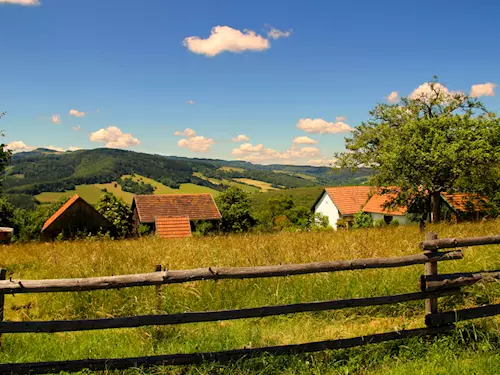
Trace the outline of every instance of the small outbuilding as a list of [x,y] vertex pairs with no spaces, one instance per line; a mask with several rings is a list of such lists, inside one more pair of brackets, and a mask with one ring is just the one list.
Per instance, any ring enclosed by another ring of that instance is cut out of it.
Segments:
[[221,220],[222,217],[216,204],[211,194],[172,194],[170,195],[135,195],[132,205],[132,230],[136,235],[140,225],[146,225],[153,231],[163,238],[178,238],[189,237],[194,226],[194,221],[206,221],[215,222]]
[[12,238],[14,231],[14,229],[9,227],[0,227],[0,243],[4,243],[5,244],[10,242]]
[[355,214],[361,211],[370,196],[371,186],[346,186],[344,187],[339,187],[325,188],[323,192],[317,200],[313,207],[314,213],[319,213],[327,217],[329,221],[329,225],[335,229],[337,229],[337,222],[341,219],[347,223],[348,226],[352,221]]
[[444,219],[450,221],[454,221],[477,220],[482,218],[487,215],[488,212],[487,199],[480,196],[468,193],[446,193],[442,192],[441,196],[444,203]]
[[55,237],[61,233],[71,237],[80,233],[114,232],[115,228],[112,224],[91,205],[79,196],[75,195],[67,202],[53,215],[45,223],[42,230],[42,237],[45,239],[50,239]]

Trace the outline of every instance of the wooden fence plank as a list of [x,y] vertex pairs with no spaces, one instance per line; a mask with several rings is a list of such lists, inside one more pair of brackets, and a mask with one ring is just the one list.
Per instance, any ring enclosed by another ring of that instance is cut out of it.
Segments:
[[428,315],[425,318],[426,324],[430,324],[434,326],[440,325],[444,325],[460,321],[492,316],[500,314],[500,303],[495,305],[490,305],[479,307],[460,310],[441,313]]
[[142,274],[102,277],[46,280],[18,280],[0,281],[0,292],[11,294],[28,293],[83,291],[141,286],[148,286],[178,283],[200,280],[237,279],[276,277],[338,271],[398,267],[424,264],[430,261],[442,261],[462,259],[463,255],[461,251],[450,251],[452,252],[433,253],[432,258],[422,254],[388,258],[374,258],[303,264],[295,264],[272,266],[219,268],[213,267],[188,270],[172,270]]
[[[0,291],[0,323],[2,323],[4,318],[5,302],[5,295],[4,293]],[[6,279],[7,271],[6,269],[0,268],[0,281],[2,281]],[[2,346],[1,335],[1,331],[0,334],[0,347]]]
[[[438,302],[437,298],[430,298],[425,301],[425,308],[426,314],[432,314],[438,312]],[[438,274],[438,262],[426,262],[424,270],[424,274],[427,276],[434,275]],[[425,234],[425,239],[430,241],[438,238],[437,234],[433,232],[430,232]],[[423,253],[431,259],[437,250],[425,250]]]
[[343,349],[358,346],[419,336],[433,335],[451,330],[453,325],[407,330],[336,340],[332,340],[302,344],[233,350],[220,352],[197,353],[191,354],[177,354],[130,358],[98,359],[75,360],[67,361],[31,363],[20,363],[0,364],[0,375],[21,374],[38,374],[80,371],[86,369],[93,371],[112,370],[120,370],[135,367],[142,367],[198,364],[204,362],[225,362],[266,353],[277,355],[296,353],[316,352],[326,350]]
[[125,328],[158,325],[173,325],[189,323],[266,317],[280,315],[303,312],[333,310],[338,309],[392,304],[448,295],[455,294],[460,290],[448,290],[446,291],[429,293],[421,292],[389,296],[385,296],[316,302],[274,306],[270,306],[233,310],[180,313],[176,314],[154,315],[85,320],[37,321],[15,322],[0,322],[0,333],[44,333],[78,331],[102,329]]
[[434,240],[426,240],[422,242],[420,246],[424,250],[437,250],[441,249],[462,247],[483,245],[500,244],[500,235],[495,235],[493,236],[474,237],[466,238],[445,238]]
[[500,271],[496,270],[497,271],[486,271],[471,273],[464,273],[444,274],[432,276],[421,276],[421,291],[432,291],[448,289],[454,289],[462,287],[469,286],[481,281],[491,282],[500,280]]

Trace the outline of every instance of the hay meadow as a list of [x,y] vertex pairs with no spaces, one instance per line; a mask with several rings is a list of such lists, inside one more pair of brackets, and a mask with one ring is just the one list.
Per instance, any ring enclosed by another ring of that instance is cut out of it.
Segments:
[[[159,263],[171,270],[211,266],[252,266],[408,255],[420,252],[418,245],[423,238],[416,225],[343,231],[259,234],[201,237],[178,240],[162,240],[154,237],[117,241],[91,239],[66,242],[15,244],[0,247],[0,266],[5,266],[13,279],[70,278],[152,272]],[[393,305],[299,314],[275,317],[170,326],[48,334],[7,334],[2,336],[0,363],[132,356],[226,350],[237,348],[289,344],[351,337],[394,330],[423,327],[423,301]],[[130,315],[226,309],[404,293],[418,291],[418,280],[423,271],[423,265],[395,269],[351,271],[270,279],[202,281],[161,287],[161,295],[157,295],[155,287],[130,288],[119,290],[6,296],[5,319],[14,321],[117,317]],[[197,366],[139,369],[129,369],[127,373],[221,374],[499,374],[500,352],[500,317],[458,324],[458,329],[450,334],[428,339],[413,339],[344,350],[277,357],[267,355],[226,364],[205,364]],[[500,269],[500,246],[485,246],[464,249],[464,260],[439,263],[440,273]],[[491,283],[468,288],[465,295],[440,298],[440,309],[471,307],[487,303],[500,303],[500,284]],[[441,224],[428,227],[442,237],[460,237],[499,234],[500,220],[481,223]]]

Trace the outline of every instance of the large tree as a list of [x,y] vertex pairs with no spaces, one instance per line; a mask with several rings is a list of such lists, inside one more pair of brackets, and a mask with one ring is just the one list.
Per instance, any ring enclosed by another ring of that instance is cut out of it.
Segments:
[[451,92],[434,77],[433,81],[423,84],[409,96],[394,104],[379,104],[370,113],[370,119],[354,129],[352,136],[346,138],[346,151],[336,154],[338,167],[349,168],[370,167],[374,172],[370,181],[374,186],[381,188],[383,192],[392,192],[394,197],[388,206],[408,207],[411,212],[419,214],[422,221],[432,215],[434,221],[440,221],[440,192],[466,191],[490,196],[494,194],[500,180],[500,125],[499,118],[485,107],[478,99],[461,92]]

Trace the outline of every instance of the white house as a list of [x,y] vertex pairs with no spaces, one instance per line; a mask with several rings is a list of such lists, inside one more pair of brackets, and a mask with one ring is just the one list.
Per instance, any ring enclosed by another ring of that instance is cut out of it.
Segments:
[[383,207],[388,202],[393,198],[394,194],[389,193],[385,194],[380,194],[374,193],[370,198],[364,207],[363,212],[370,214],[374,222],[378,220],[383,219],[388,224],[393,220],[397,220],[400,224],[404,225],[410,223],[406,208],[396,208],[388,210]]
[[348,222],[352,221],[354,215],[360,211],[368,200],[371,188],[368,186],[348,186],[342,187],[325,188],[323,192],[316,202],[313,209],[315,213],[319,213],[327,217],[329,221],[329,225],[336,229],[337,229],[337,220],[342,219]]

